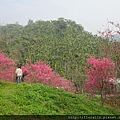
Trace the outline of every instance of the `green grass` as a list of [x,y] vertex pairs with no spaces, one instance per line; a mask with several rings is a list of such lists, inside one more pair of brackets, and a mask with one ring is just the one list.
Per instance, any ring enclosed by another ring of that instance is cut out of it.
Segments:
[[98,104],[99,102],[98,100],[94,99],[91,100],[86,97],[84,96],[86,95],[80,95],[72,94],[61,89],[58,89],[50,86],[46,86],[41,84],[31,84],[23,83],[19,84],[11,82],[6,82],[0,81],[0,115],[116,115],[120,113],[120,112],[115,110],[114,108],[108,107],[102,107]]

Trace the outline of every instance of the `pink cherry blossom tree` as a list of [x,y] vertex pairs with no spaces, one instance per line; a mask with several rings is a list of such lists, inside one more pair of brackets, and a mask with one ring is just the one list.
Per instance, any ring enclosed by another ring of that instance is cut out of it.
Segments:
[[89,79],[88,80],[85,87],[85,90],[93,95],[98,94],[102,95],[101,96],[102,106],[103,106],[106,99],[106,92],[108,91],[106,91],[110,84],[109,80],[113,78],[114,78],[114,70],[115,66],[114,62],[107,58],[99,59],[98,59],[94,57],[89,57],[91,58],[87,59],[88,64],[88,68],[86,68],[86,71]]
[[13,81],[15,77],[14,70],[15,72],[15,64],[10,58],[6,57],[6,56],[1,50],[0,52],[0,79],[7,81]]
[[23,73],[26,73],[27,74],[24,79],[25,82],[32,83],[39,83],[53,86],[59,88],[61,88],[73,93],[75,92],[75,88],[73,83],[70,81],[62,77],[60,77],[60,75],[55,73],[49,65],[46,65],[46,62],[37,62],[34,64],[26,64],[26,65],[22,67],[23,71]]
[[112,21],[108,21],[107,25],[102,31],[98,31],[98,34],[102,36],[102,37],[106,39],[104,42],[106,44],[102,45],[104,44],[100,45],[101,49],[102,47],[101,54],[102,55],[105,57],[110,58],[114,61],[115,65],[115,69],[116,77],[115,75],[116,79],[119,78],[120,78],[120,24],[118,23],[116,23]]

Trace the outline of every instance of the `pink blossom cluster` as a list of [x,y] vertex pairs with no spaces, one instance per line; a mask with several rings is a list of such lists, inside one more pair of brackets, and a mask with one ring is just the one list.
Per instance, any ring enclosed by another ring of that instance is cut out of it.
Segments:
[[[90,67],[86,69],[87,73],[89,79],[86,84],[85,91],[91,92],[95,92],[101,90],[101,88],[102,86],[105,87],[110,85],[110,84],[109,80],[114,77],[114,73],[113,71],[115,67],[114,61],[113,63],[110,59],[106,58],[103,58],[102,60],[94,58],[95,57],[91,57],[87,60],[89,66]],[[101,85],[103,84],[107,84],[106,85]]]
[[[55,73],[49,65],[45,65],[47,64],[44,62],[37,62],[34,64],[29,64],[31,63],[30,60],[28,60],[26,65],[22,66],[23,74],[25,75],[24,80],[25,82],[30,83],[39,83],[53,86],[59,88],[65,89],[65,90],[73,93],[75,92],[75,88],[73,83],[69,80],[66,79],[62,77],[60,77],[60,75]],[[10,81],[14,81],[14,83],[16,78],[15,71],[16,67],[15,63],[2,52],[0,50],[0,79],[10,82]]]
[[0,50],[0,79],[7,81],[13,81],[15,76],[13,73],[14,73],[15,69],[15,64],[11,59],[6,57],[6,55],[2,52]]
[[53,73],[52,67],[51,69],[49,65],[45,65],[47,64],[44,62],[37,62],[34,64],[26,64],[26,65],[22,67],[23,71],[23,73],[27,73],[27,76],[25,76],[24,80],[29,83],[39,83],[53,86],[59,88],[61,88],[73,93],[75,92],[75,89],[73,83],[66,79],[62,77],[60,77],[60,75],[55,73],[54,71]]

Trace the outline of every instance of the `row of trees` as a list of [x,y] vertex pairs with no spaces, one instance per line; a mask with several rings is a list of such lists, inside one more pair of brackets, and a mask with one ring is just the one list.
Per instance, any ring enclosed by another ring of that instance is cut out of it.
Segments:
[[[89,79],[88,79],[85,84],[85,79],[83,80],[84,82],[83,87],[85,92],[91,93],[94,94],[99,94],[101,95],[102,107],[104,103],[105,102],[107,93],[107,89],[110,85],[111,82],[109,80],[115,77],[114,71],[115,65],[111,60],[107,58],[103,58],[102,60],[91,57],[87,60],[87,62],[89,66],[90,67],[86,68],[87,75]],[[60,77],[60,75],[55,73],[50,66],[46,65],[46,63],[44,62],[39,62],[32,64],[31,64],[30,60],[27,60],[27,64],[24,66],[22,66],[23,72],[24,73],[27,75],[24,79],[25,82],[30,83],[39,83],[53,86],[55,87],[64,89],[70,92],[75,93],[80,89],[81,89],[79,84],[76,83],[74,82],[76,81],[71,82],[68,80],[62,77]],[[8,81],[15,81],[15,64],[11,59],[6,57],[4,53],[0,52],[0,79],[2,79]],[[74,88],[76,87],[77,89]],[[77,84],[77,86],[75,85]]]
[[[65,89],[65,90],[73,93],[75,92],[75,88],[73,83],[70,81],[62,77],[60,77],[60,75],[55,73],[50,66],[46,65],[46,63],[44,62],[37,62],[33,64],[29,63],[31,62],[27,60],[28,63],[26,65],[22,66],[23,72],[23,73],[27,75],[24,79],[25,82],[30,83],[39,83],[53,86],[59,88]],[[16,82],[16,78],[15,71],[17,65],[11,60],[13,59],[8,58],[4,53],[0,51],[0,79],[4,80],[8,82]]]

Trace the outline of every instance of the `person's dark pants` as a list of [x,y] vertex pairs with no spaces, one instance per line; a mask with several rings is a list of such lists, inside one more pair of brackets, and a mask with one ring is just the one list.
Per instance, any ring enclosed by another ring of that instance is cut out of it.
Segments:
[[22,82],[22,76],[18,76],[17,78],[17,82],[18,84]]

